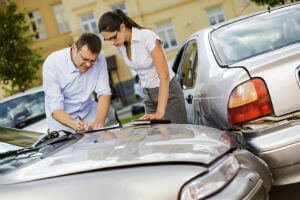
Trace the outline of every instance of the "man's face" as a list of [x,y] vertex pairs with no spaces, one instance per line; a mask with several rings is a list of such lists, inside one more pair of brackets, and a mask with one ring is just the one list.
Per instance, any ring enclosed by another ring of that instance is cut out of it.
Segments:
[[78,50],[74,44],[74,58],[73,58],[76,65],[80,72],[81,71],[83,73],[87,72],[97,61],[98,57],[99,54],[95,54],[90,51],[86,45],[79,49]]

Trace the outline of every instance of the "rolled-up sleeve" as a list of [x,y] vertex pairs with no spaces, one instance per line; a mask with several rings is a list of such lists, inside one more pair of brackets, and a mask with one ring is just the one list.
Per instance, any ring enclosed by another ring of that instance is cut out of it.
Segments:
[[101,53],[99,57],[99,67],[97,79],[97,83],[96,86],[95,91],[98,97],[102,95],[111,95],[111,90],[109,84],[109,79],[107,67],[107,63],[104,55]]
[[145,45],[148,51],[151,52],[152,52],[152,51],[154,48],[156,44],[156,40],[159,40],[161,43],[162,45],[163,43],[162,41],[157,34],[150,30],[146,30],[147,32],[145,33],[148,33],[142,36],[144,37],[148,37],[145,40]]
[[58,77],[56,70],[55,72],[54,66],[51,60],[46,60],[43,65],[43,87],[45,94],[45,105],[48,109],[51,115],[54,110],[60,109],[64,109],[64,103],[63,105],[64,98],[62,94],[61,89],[59,83],[59,75]]

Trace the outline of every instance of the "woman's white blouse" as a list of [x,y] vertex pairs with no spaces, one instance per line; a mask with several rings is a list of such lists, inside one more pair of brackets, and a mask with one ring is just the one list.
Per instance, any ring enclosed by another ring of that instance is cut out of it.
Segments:
[[[133,70],[137,73],[140,79],[142,88],[154,88],[159,87],[160,80],[156,71],[154,62],[151,56],[151,51],[154,49],[156,40],[161,40],[157,34],[152,31],[148,29],[138,29],[133,27],[132,30],[131,53],[131,61],[128,57],[126,51],[126,47],[123,45],[118,48],[127,66]],[[169,67],[169,71],[170,81],[174,77],[174,73]]]

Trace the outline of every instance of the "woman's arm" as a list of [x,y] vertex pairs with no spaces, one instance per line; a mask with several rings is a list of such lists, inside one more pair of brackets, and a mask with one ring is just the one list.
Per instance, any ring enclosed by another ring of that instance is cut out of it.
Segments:
[[154,49],[152,50],[151,55],[153,59],[158,76],[160,81],[158,99],[158,104],[157,109],[155,114],[146,114],[140,119],[159,119],[163,118],[167,104],[169,95],[169,81],[170,83],[169,71],[164,51],[161,44],[159,40],[156,40]]

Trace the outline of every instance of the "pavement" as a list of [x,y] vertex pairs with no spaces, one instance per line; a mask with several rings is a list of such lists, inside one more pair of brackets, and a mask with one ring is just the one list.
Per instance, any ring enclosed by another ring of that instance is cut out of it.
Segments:
[[132,117],[132,107],[135,106],[142,106],[144,105],[143,102],[136,102],[138,103],[131,104],[129,105],[116,110],[118,115],[119,119],[123,119],[125,118]]
[[300,189],[300,183],[297,183],[288,185],[280,186],[274,186],[271,188],[270,195],[270,200],[299,200],[300,192],[299,187]]

